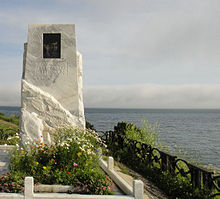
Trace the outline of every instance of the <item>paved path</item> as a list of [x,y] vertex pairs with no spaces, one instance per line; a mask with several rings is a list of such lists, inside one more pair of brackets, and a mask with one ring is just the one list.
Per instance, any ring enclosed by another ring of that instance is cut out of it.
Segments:
[[114,169],[130,186],[133,186],[133,180],[135,179],[139,179],[143,181],[145,190],[144,197],[144,199],[168,199],[168,197],[157,187],[151,182],[148,179],[144,178],[139,174],[132,170],[127,168],[129,171],[129,172],[131,175],[124,174],[119,167],[115,166]]

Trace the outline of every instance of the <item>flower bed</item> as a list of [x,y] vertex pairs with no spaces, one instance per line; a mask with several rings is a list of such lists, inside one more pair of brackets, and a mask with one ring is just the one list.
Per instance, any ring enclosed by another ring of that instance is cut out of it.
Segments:
[[72,193],[95,194],[101,195],[106,194],[112,194],[111,187],[112,182],[110,178],[104,174],[104,173],[100,168],[98,163],[100,157],[99,148],[104,146],[94,131],[74,129],[74,130],[59,130],[54,138],[54,144],[50,146],[42,142],[36,140],[33,144],[29,144],[19,151],[15,150],[11,158],[10,173],[7,174],[1,177],[0,188],[0,192],[11,192],[16,193],[23,192],[24,188],[24,180],[25,176],[33,176],[36,184],[56,184],[71,185],[75,187]]

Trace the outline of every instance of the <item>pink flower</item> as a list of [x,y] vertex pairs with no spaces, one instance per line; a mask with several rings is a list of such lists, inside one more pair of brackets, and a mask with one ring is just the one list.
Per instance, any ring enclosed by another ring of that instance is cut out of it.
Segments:
[[22,187],[22,191],[24,191],[24,187]]
[[78,165],[78,164],[74,162],[73,165],[75,167],[79,166]]
[[37,184],[36,182],[36,186],[39,186],[40,185],[39,181]]

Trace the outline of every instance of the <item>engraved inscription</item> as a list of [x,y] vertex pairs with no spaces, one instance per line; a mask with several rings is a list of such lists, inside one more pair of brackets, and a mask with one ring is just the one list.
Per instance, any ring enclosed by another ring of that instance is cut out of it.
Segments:
[[35,67],[34,76],[38,81],[40,84],[40,82],[46,86],[48,86],[55,82],[57,78],[61,76],[65,76],[68,75],[68,67],[67,62],[51,63],[43,62],[39,62],[37,66]]

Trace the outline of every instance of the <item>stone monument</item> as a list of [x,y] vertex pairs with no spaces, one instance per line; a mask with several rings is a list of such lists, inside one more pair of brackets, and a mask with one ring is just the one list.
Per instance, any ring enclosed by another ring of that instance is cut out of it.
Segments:
[[28,28],[28,42],[24,44],[23,66],[23,70],[21,86],[21,117],[20,122],[21,144],[32,142],[36,140],[50,144],[53,139],[53,135],[56,130],[64,127],[69,128],[76,127],[85,128],[84,109],[82,95],[82,55],[77,51],[76,46],[75,26],[71,24],[31,24]]

